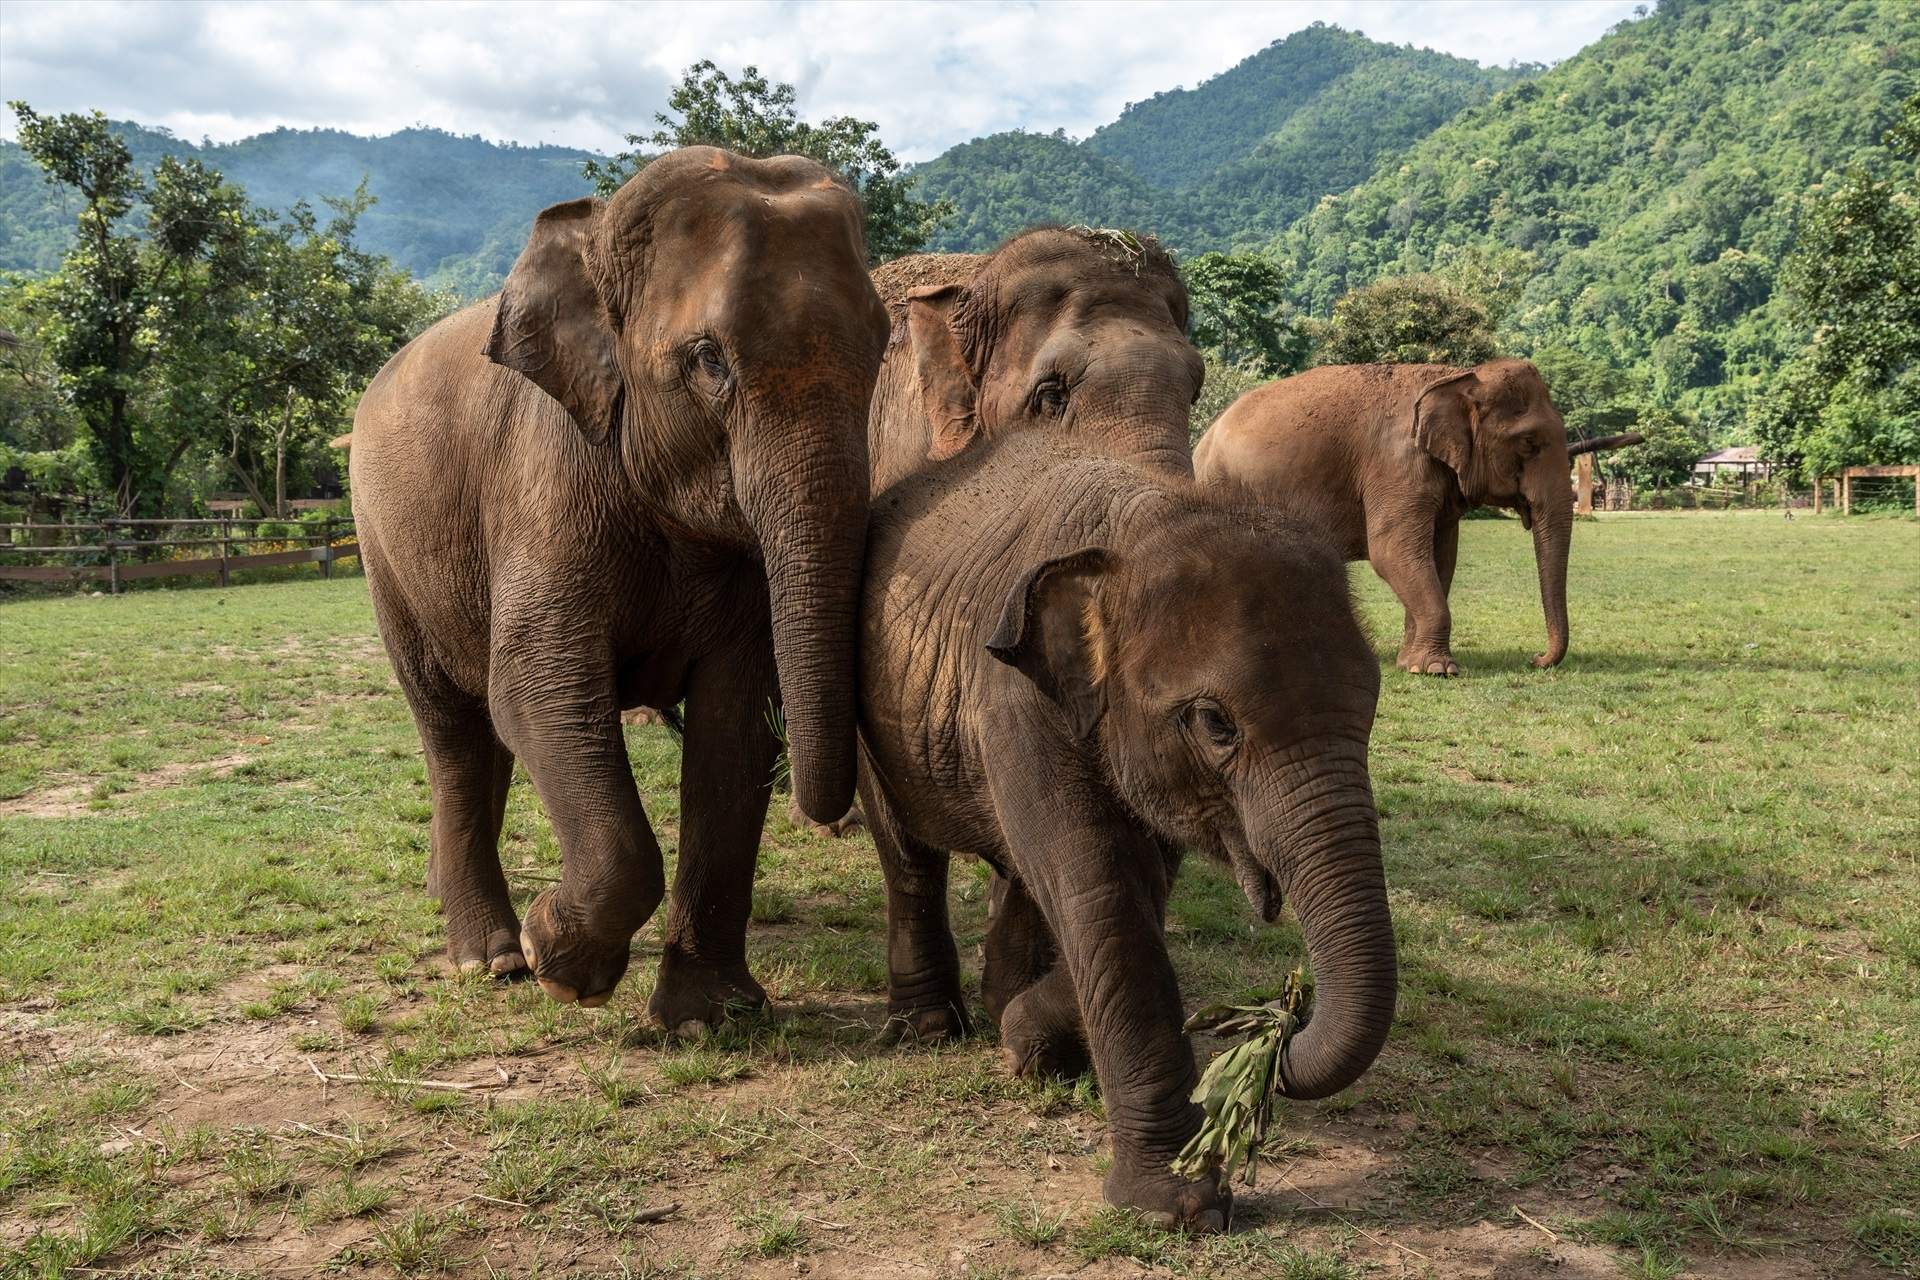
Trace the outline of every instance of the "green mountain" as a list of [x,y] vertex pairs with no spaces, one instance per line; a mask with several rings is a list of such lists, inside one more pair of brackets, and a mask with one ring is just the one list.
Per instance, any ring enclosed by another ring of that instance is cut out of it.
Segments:
[[1531,72],[1493,69],[1431,51],[1381,44],[1339,28],[1316,24],[1275,43],[1193,90],[1176,89],[1127,107],[1120,118],[1078,144],[1058,134],[1004,133],[966,143],[915,169],[920,195],[952,200],[959,213],[940,233],[936,247],[955,250],[984,249],[1030,224],[1064,221],[1149,228],[1180,249],[1195,251],[1261,242],[1286,227],[1322,195],[1344,190],[1461,110]]
[[[301,200],[316,204],[322,196],[350,194],[364,176],[379,202],[360,220],[360,245],[384,255],[422,279],[475,295],[495,288],[523,245],[534,215],[543,207],[591,192],[579,169],[592,152],[552,146],[522,147],[422,127],[370,139],[335,130],[278,130],[229,144],[193,144],[164,131],[116,121],[114,126],[144,170],[166,155],[197,158],[243,187],[255,203],[282,210]],[[40,271],[54,269],[71,241],[74,206],[49,188],[16,143],[0,142],[0,269]]]
[[1532,269],[1507,322],[1521,350],[1562,350],[1622,370],[1661,400],[1727,425],[1799,342],[1773,286],[1809,192],[1853,164],[1890,164],[1879,140],[1920,84],[1920,5],[1861,0],[1782,4],[1771,0],[1665,0],[1653,15],[1621,26],[1568,61],[1461,113],[1352,190],[1319,205],[1269,246],[1286,267],[1296,303],[1323,317],[1342,293],[1383,276],[1440,268],[1462,253],[1531,255]]

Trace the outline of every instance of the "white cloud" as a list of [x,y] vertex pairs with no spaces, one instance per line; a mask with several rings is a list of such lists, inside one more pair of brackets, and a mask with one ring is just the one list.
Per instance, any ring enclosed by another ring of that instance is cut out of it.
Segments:
[[283,125],[381,134],[419,123],[492,138],[613,149],[627,131],[645,130],[683,67],[704,56],[731,70],[754,63],[771,78],[793,82],[808,118],[844,113],[879,122],[883,137],[906,159],[924,159],[973,136],[1016,127],[1083,134],[1116,116],[1125,103],[1177,85],[1193,86],[1315,19],[1492,64],[1563,59],[1630,14],[1637,0],[1470,0],[1300,4],[1266,0],[1130,0],[1126,3],[863,3],[857,2],[615,3],[610,0],[528,3],[262,3],[204,0],[171,4],[12,0],[0,8],[0,97],[25,99],[42,112],[87,109],[226,141]]

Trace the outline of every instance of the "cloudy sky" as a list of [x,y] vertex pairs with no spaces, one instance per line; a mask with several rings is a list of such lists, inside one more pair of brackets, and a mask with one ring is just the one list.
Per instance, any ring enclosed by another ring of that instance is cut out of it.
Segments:
[[[1082,135],[1158,89],[1195,85],[1315,19],[1362,31],[1374,39],[1429,47],[1489,64],[1564,59],[1629,15],[1640,0],[1414,0],[1370,3],[1183,0],[1116,3],[739,2],[617,3],[611,0],[407,3],[263,3],[258,0],[7,0],[0,4],[0,99],[24,99],[43,112],[96,108],[197,139],[233,140],[281,125],[383,133],[419,123],[496,139],[614,149],[627,131],[645,128],[682,68],[705,56],[731,71],[749,63],[796,86],[804,116],[850,114],[879,122],[883,138],[906,159],[924,159],[971,137],[1017,127]],[[3,114],[0,134],[12,135],[12,113]]]

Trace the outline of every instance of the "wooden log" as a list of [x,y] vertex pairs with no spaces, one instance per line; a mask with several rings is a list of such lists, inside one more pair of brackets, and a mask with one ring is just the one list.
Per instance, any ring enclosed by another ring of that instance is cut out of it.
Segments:
[[1577,489],[1576,514],[1591,514],[1593,509],[1592,498],[1592,468],[1593,460],[1590,453],[1583,453],[1576,458],[1576,483]]
[[1644,442],[1644,435],[1637,432],[1630,432],[1597,438],[1570,442],[1568,448],[1569,457],[1575,457],[1589,453],[1634,445]]

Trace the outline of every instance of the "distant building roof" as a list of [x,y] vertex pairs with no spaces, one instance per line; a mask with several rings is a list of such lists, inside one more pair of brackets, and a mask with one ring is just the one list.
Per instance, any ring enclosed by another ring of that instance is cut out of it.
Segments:
[[1758,463],[1763,461],[1759,454],[1758,448],[1753,446],[1737,446],[1720,450],[1703,457],[1694,465],[1698,466],[1746,464]]

